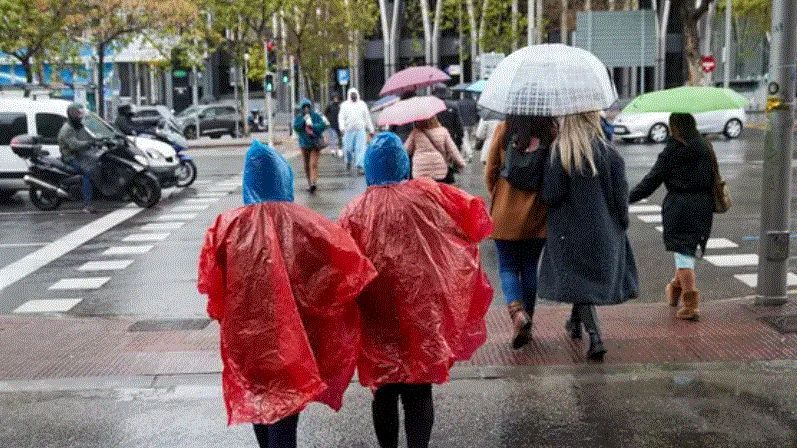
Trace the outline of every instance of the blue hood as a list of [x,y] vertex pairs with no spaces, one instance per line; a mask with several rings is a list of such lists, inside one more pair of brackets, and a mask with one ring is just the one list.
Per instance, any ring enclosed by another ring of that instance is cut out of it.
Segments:
[[364,162],[365,168],[367,185],[372,186],[386,185],[400,182],[409,178],[410,174],[410,161],[407,153],[400,139],[395,133],[389,132],[382,132],[373,139],[367,149]]
[[310,106],[312,112],[314,110],[314,106],[312,101],[307,98],[303,98],[300,102],[298,106],[298,110],[301,111],[304,106]]
[[278,201],[293,202],[294,198],[293,172],[287,161],[271,147],[255,140],[251,145],[246,155],[244,167],[242,191],[244,203],[248,205],[268,201]]

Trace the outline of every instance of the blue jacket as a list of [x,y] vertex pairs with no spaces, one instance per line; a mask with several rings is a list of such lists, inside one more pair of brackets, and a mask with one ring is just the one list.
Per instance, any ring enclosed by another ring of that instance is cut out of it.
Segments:
[[294,198],[293,172],[287,161],[271,147],[256,140],[251,144],[245,158],[242,189],[244,203],[248,205],[263,202],[274,201],[293,202]]
[[407,153],[399,137],[395,134],[391,132],[382,132],[373,138],[366,151],[364,163],[366,181],[368,186],[375,186],[386,185],[400,182],[409,178],[410,172],[410,161]]
[[305,122],[302,110],[305,106],[310,106],[311,110],[311,116],[313,132],[316,139],[321,137],[327,126],[326,125],[321,115],[314,111],[313,104],[309,99],[303,99],[299,105],[299,110],[293,122],[293,130],[297,133],[299,146],[303,149],[313,149],[315,146],[315,139],[305,130]]

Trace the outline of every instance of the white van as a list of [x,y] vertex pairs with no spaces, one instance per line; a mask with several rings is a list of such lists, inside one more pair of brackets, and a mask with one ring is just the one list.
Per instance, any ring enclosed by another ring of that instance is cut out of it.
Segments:
[[[13,137],[24,134],[37,135],[42,138],[43,148],[55,157],[60,157],[57,139],[58,134],[66,119],[66,111],[70,101],[55,99],[37,99],[13,97],[1,97],[0,102],[0,200],[11,196],[17,192],[28,188],[21,178],[27,173],[28,168],[25,160],[15,155],[11,150],[9,144]],[[179,166],[179,161],[174,150],[170,145],[156,140],[139,137],[131,137],[131,141],[149,156],[151,169],[161,182],[163,189],[176,185],[175,171]]]

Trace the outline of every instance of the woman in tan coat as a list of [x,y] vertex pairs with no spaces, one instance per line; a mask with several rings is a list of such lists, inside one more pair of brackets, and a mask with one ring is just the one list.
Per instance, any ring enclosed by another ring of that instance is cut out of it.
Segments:
[[545,243],[547,210],[541,199],[539,191],[517,188],[505,177],[506,151],[511,150],[525,152],[543,151],[540,155],[546,155],[556,135],[557,121],[552,117],[509,116],[506,121],[498,125],[487,158],[485,172],[485,182],[491,197],[491,215],[495,226],[492,237],[497,247],[501,285],[513,326],[512,347],[517,349],[527,344],[531,337],[531,328],[536,299],[538,261]]
[[412,161],[412,178],[429,177],[440,182],[453,183],[453,176],[449,176],[449,167],[452,163],[458,170],[464,167],[465,163],[447,129],[442,126],[436,117],[414,123],[414,128],[405,142],[405,146]]

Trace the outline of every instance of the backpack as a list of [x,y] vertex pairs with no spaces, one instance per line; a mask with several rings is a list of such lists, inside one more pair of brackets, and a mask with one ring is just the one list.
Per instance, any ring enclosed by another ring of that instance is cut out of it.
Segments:
[[529,152],[522,150],[517,150],[516,145],[517,139],[516,135],[512,135],[509,139],[505,148],[504,162],[499,175],[504,178],[515,188],[526,191],[538,191],[542,188],[545,164],[550,153],[550,147],[541,145],[535,151]]

